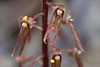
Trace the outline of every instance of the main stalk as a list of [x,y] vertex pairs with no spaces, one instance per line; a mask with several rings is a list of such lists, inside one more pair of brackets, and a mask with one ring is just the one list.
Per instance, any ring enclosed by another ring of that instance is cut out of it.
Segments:
[[[42,11],[44,14],[42,17],[42,26],[43,30],[42,35],[42,49],[44,57],[43,58],[43,67],[49,67],[48,60],[48,44],[46,44],[43,42],[43,39],[47,29],[48,16],[48,5],[45,3],[49,1],[47,0],[42,0]],[[47,39],[46,42],[47,43]]]

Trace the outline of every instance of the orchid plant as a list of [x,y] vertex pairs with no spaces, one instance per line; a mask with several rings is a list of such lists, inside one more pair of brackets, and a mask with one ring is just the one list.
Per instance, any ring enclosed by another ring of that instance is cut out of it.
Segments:
[[[19,59],[20,63],[20,66],[23,67],[24,64],[33,59],[33,62],[28,66],[31,67],[36,63],[36,62],[40,64],[41,65],[43,65],[43,67],[49,67],[48,62],[48,57],[51,57],[50,61],[51,63],[51,67],[61,67],[62,59],[62,52],[67,52],[68,55],[75,58],[77,63],[78,67],[83,67],[81,60],[80,55],[82,52],[86,53],[84,49],[83,48],[81,43],[77,32],[73,23],[74,21],[74,19],[72,19],[71,14],[71,13],[69,10],[67,17],[63,17],[65,12],[64,4],[63,3],[56,5],[58,4],[54,4],[50,2],[47,1],[49,0],[42,0],[43,2],[42,1],[43,5],[43,8],[42,13],[37,14],[33,17],[23,16],[25,17],[20,17],[19,20],[19,24],[20,30],[18,34],[16,44],[11,55],[12,58],[14,54],[19,41],[20,39],[22,44],[21,47],[19,54],[16,59],[18,61]],[[33,27],[41,31],[43,35],[42,38],[43,50],[43,54],[41,56],[37,57],[33,57],[25,56],[26,55],[22,56],[21,55],[23,50],[27,39],[27,37],[30,42],[31,34],[31,30]],[[79,51],[75,46],[71,49],[62,49],[56,48],[54,44],[53,44],[58,34],[61,33],[60,30],[60,25],[65,26],[63,25],[68,26],[69,26],[75,39],[77,44],[80,49]],[[53,8],[53,12],[50,20],[50,22],[47,17],[48,15],[48,6],[50,6]],[[35,24],[38,23],[34,20],[37,19],[39,17],[42,16],[42,25],[43,23],[42,27],[41,27]],[[50,39],[49,35],[53,30],[55,33],[53,39],[54,40]],[[48,43],[49,43],[52,49],[52,51],[50,52],[47,51],[47,49]],[[40,62],[41,59],[43,59],[43,62]]]

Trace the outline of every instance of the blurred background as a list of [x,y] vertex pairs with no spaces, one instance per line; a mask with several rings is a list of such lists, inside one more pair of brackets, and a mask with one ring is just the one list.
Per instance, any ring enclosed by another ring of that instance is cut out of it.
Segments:
[[[57,4],[62,3],[64,3],[66,10],[64,17],[67,15],[68,11],[71,11],[72,15],[72,17],[75,21],[74,23],[76,27],[78,33],[83,46],[87,53],[87,54],[81,54],[82,60],[84,67],[99,67],[100,65],[100,45],[100,25],[99,21],[100,17],[100,7],[99,9],[100,4],[100,0],[49,0],[52,2]],[[11,54],[16,42],[17,35],[19,31],[18,18],[21,16],[26,16],[24,15],[33,16],[38,13],[41,12],[41,0],[0,0],[0,67],[18,67],[18,63],[16,63],[16,61],[10,57]],[[32,32],[31,41],[26,43],[24,50],[22,55],[32,56],[36,57],[40,55],[41,55],[41,32],[36,29],[32,29]],[[62,31],[65,37],[67,38],[69,42],[67,43],[64,42],[61,38],[57,37],[54,43],[56,47],[61,48],[72,48],[76,43],[71,32],[69,27],[61,26]],[[62,67],[77,67],[76,63],[74,58],[69,57],[66,53],[63,53],[63,56]],[[14,55],[14,58],[18,55],[21,44],[21,42],[19,42],[17,49]],[[52,13],[52,9],[53,8],[49,7],[49,17],[48,19],[50,20]],[[37,25],[40,25],[41,27],[41,18],[35,20],[37,20]],[[54,33],[53,33],[49,36],[53,37]],[[39,67],[38,63],[37,65],[36,63],[35,67]],[[27,67],[27,65],[24,66]]]

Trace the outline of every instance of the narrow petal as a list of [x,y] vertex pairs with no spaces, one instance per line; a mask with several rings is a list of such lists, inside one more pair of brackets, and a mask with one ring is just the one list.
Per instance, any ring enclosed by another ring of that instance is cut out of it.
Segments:
[[[53,44],[49,46],[53,47],[52,48],[52,49],[56,49],[55,45]],[[48,40],[51,44],[51,40],[48,36]]]
[[54,37],[51,43],[51,45],[52,45],[56,38],[59,31],[59,29],[63,16],[59,19],[61,20],[58,20],[56,28]]
[[83,48],[78,35],[73,24],[71,22],[70,25],[69,25],[73,35],[76,41],[78,46],[82,51],[82,52],[86,53],[84,49]]
[[11,55],[11,59],[12,58],[15,52],[17,46],[20,39],[20,31],[17,37],[16,44]]
[[24,48],[27,36],[27,33],[25,37],[24,36],[22,41],[21,39],[22,43],[21,48],[19,54],[17,58],[21,56],[19,55],[21,55]]
[[54,14],[55,16],[55,11],[54,11],[50,21],[48,25],[47,30],[44,37],[44,43],[46,43],[46,39],[48,38],[49,33],[50,33],[52,28],[54,24],[55,17]]
[[46,43],[46,39],[47,39],[49,34],[51,31],[51,29],[48,29],[46,32],[45,36],[44,37],[44,41],[43,39],[44,43]]

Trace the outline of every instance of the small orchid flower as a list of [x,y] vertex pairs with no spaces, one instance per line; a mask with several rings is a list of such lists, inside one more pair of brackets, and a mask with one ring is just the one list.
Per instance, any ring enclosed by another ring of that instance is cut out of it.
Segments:
[[[32,26],[30,25],[33,25],[29,22],[33,19],[32,18],[28,18],[27,16],[24,17],[19,19],[20,30],[18,35],[17,38],[16,44],[14,49],[13,50],[12,54],[11,55],[12,58],[15,51],[19,41],[20,39],[22,43],[19,55],[18,56],[19,58],[24,48],[27,37],[29,37],[30,40],[30,32],[31,34],[30,30]],[[34,23],[33,21],[32,23]]]
[[51,67],[61,67],[62,57],[61,52],[58,48],[52,53],[51,58],[50,62],[51,60]]
[[27,37],[30,41],[30,39],[31,31],[29,31],[33,28],[32,27],[38,28],[36,29],[42,30],[41,27],[40,27],[36,25],[35,26],[36,21],[33,21],[40,16],[44,15],[42,14],[44,13],[40,13],[36,15],[33,17],[34,18],[25,16],[20,18],[19,19],[19,24],[20,30],[18,34],[16,44],[11,55],[12,58],[13,56],[19,41],[20,39],[22,43],[21,47],[20,52],[17,58],[18,59],[22,53],[22,52],[24,48]]
[[71,22],[75,21],[71,18],[71,12],[69,12],[66,18],[66,24],[69,25],[70,28],[75,39],[79,48],[80,48],[82,52],[86,53],[84,49],[83,48],[81,43],[77,32],[73,23]]
[[82,61],[80,56],[82,52],[75,47],[73,49],[75,59],[78,67],[83,67]]
[[[62,21],[65,10],[64,5],[63,4],[59,4],[61,5],[53,6],[54,10],[50,21],[48,25],[47,30],[44,37],[44,43],[46,43],[46,39],[48,39],[48,35],[49,35],[51,31],[55,30],[55,34],[53,40],[51,41],[51,45],[52,45],[55,39],[56,38],[59,31],[59,29],[61,22]],[[49,4],[50,4],[50,3],[49,2]],[[52,5],[52,4],[51,3],[51,5]]]
[[72,49],[60,49],[61,52],[67,52],[68,56],[75,58],[76,62],[78,67],[83,67],[83,66],[80,55],[82,54],[82,51],[77,49],[78,48],[74,45]]
[[72,54],[73,56],[71,57],[74,57],[76,61],[78,67],[83,67],[83,66],[80,55],[81,55],[82,52],[79,50],[74,46],[72,50]]

